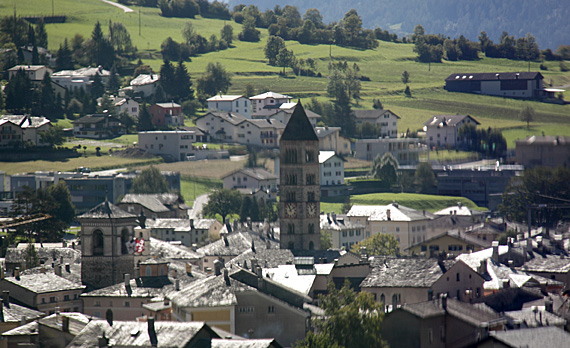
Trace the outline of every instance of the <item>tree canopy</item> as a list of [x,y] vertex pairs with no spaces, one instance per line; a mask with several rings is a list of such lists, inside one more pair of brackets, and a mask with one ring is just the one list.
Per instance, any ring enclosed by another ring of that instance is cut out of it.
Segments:
[[352,246],[351,251],[356,254],[360,256],[361,248],[366,248],[366,253],[369,255],[395,255],[399,254],[399,243],[393,235],[381,233],[377,233],[369,238],[357,243]]
[[386,152],[381,158],[379,154],[375,159],[372,166],[372,174],[376,179],[380,179],[385,182],[390,186],[396,184],[398,180],[398,169],[399,165],[398,162],[390,152]]
[[166,179],[161,173],[158,168],[151,166],[149,168],[143,169],[141,173],[134,179],[130,193],[141,194],[146,194],[165,193],[169,192],[169,188],[168,183]]
[[328,294],[319,296],[320,306],[325,312],[324,316],[313,321],[317,333],[309,332],[305,338],[297,344],[295,348],[334,348],[338,347],[351,348],[383,348],[388,346],[382,339],[380,335],[384,313],[382,304],[374,300],[373,295],[367,292],[357,293],[350,288],[347,280],[340,290],[335,288],[332,282],[328,284]]
[[434,172],[429,162],[420,162],[417,166],[414,176],[414,183],[416,186],[417,192],[422,193],[427,193],[431,192],[437,183]]
[[208,202],[204,207],[203,210],[205,216],[214,217],[218,214],[222,217],[222,221],[225,221],[227,217],[231,214],[239,214],[240,212],[242,200],[242,196],[237,190],[223,189],[224,188],[216,190],[209,195]]

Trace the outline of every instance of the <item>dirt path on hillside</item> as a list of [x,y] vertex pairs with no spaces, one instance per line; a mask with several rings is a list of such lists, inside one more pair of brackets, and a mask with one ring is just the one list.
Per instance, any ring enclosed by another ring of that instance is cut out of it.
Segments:
[[117,3],[107,0],[101,0],[104,2],[111,5],[119,8],[123,10],[126,13],[133,12],[135,11],[121,4]]

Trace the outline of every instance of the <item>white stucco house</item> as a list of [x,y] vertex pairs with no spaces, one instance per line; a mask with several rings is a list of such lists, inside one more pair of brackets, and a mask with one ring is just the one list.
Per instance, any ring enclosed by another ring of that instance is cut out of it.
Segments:
[[196,141],[196,135],[194,131],[177,130],[173,131],[158,131],[138,132],[138,147],[151,153],[156,155],[167,156],[176,161],[185,161],[194,152],[192,144]]
[[454,148],[464,142],[463,138],[460,137],[460,129],[468,124],[477,127],[480,123],[470,115],[435,115],[424,123],[424,130],[426,133],[426,141],[429,146],[446,147]]
[[233,112],[241,114],[247,118],[251,118],[251,101],[247,98],[241,95],[217,95],[207,99],[208,107],[208,111],[223,112]]
[[353,110],[355,116],[356,124],[361,125],[365,123],[368,123],[381,126],[381,132],[380,136],[383,138],[387,137],[390,138],[396,138],[398,134],[398,120],[401,118],[390,110],[376,109],[371,110]]
[[[251,114],[255,116],[268,116],[273,114],[279,111],[282,104],[290,102],[291,98],[290,96],[272,92],[267,92],[262,94],[254,96],[249,98],[251,102]],[[287,107],[287,109],[291,109],[291,107]]]

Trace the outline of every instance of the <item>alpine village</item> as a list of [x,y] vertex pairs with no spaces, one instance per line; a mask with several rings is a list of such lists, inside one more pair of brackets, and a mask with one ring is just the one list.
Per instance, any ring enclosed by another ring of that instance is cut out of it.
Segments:
[[399,1],[379,0],[346,1],[204,0],[2,0],[0,7],[0,348],[523,348],[570,348],[570,101],[570,7],[562,0]]

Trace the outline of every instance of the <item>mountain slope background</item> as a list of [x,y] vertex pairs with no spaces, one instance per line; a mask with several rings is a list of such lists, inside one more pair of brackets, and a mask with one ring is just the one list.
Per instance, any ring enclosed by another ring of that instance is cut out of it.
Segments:
[[429,34],[441,34],[454,38],[464,35],[469,39],[477,41],[477,36],[484,30],[496,44],[503,30],[518,38],[530,33],[537,39],[540,49],[550,48],[554,50],[561,44],[570,44],[570,3],[566,0],[474,0],[364,0],[348,2],[344,0],[289,0],[285,2],[276,0],[228,0],[231,9],[238,4],[256,5],[261,10],[271,9],[276,5],[284,6],[288,4],[297,7],[302,16],[308,8],[317,8],[323,16],[325,23],[340,20],[350,8],[356,9],[363,21],[363,26],[372,29],[379,27],[401,35],[412,33],[415,26],[420,23]]

